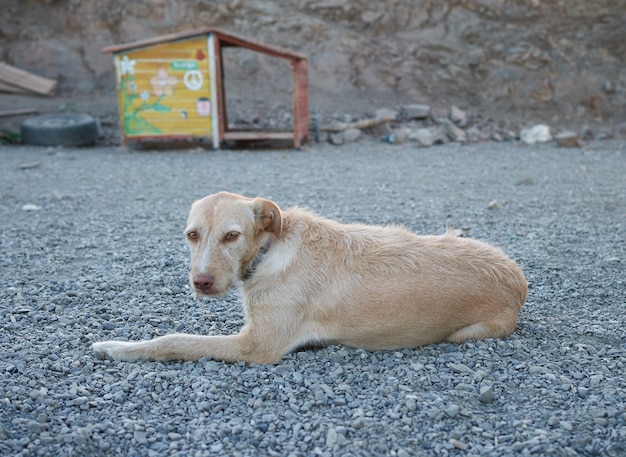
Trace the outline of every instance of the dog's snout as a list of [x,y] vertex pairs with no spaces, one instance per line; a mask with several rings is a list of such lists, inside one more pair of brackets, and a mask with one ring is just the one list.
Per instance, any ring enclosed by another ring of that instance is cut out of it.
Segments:
[[214,276],[207,274],[198,274],[193,277],[193,283],[195,288],[201,291],[207,291],[213,286],[214,282]]

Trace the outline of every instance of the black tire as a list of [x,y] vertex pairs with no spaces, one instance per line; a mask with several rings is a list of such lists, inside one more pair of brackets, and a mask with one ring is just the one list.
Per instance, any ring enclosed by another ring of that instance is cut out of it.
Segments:
[[21,126],[21,134],[22,142],[26,144],[48,146],[79,146],[94,143],[98,136],[98,123],[92,116],[85,114],[49,114],[26,119]]

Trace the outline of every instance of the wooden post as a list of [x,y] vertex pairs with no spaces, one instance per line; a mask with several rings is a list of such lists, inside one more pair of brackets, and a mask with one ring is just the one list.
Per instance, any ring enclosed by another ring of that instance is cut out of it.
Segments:
[[211,108],[211,130],[213,149],[219,149],[221,137],[221,125],[218,106],[219,104],[219,93],[217,80],[218,76],[216,65],[216,59],[217,41],[214,33],[208,33],[207,44],[209,64],[210,90]]
[[308,64],[306,59],[292,60],[293,76],[293,113],[294,117],[293,121],[294,133],[294,145],[296,148],[300,147],[302,141],[308,139]]

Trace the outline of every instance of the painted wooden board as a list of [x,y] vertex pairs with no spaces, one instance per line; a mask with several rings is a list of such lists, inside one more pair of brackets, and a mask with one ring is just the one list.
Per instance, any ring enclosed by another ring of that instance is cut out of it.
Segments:
[[209,66],[209,49],[207,45],[207,34],[188,39],[164,43],[146,47],[121,51],[115,57],[117,76],[121,126],[126,137],[179,137],[184,136],[208,138],[212,136],[212,111],[215,106],[212,99]]

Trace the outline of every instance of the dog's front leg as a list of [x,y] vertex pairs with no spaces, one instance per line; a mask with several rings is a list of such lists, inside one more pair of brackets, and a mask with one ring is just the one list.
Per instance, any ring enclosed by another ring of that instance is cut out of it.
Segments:
[[178,360],[195,361],[204,357],[209,357],[215,360],[234,362],[239,361],[261,363],[270,363],[277,362],[285,354],[279,347],[264,347],[255,343],[255,332],[248,328],[244,328],[239,334],[226,336],[207,336],[184,334],[175,334],[159,337],[152,340],[137,342],[108,341],[93,343],[92,348],[96,357],[103,359],[110,359],[118,361],[157,360],[163,361],[170,360]]

